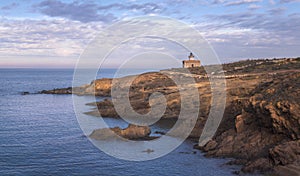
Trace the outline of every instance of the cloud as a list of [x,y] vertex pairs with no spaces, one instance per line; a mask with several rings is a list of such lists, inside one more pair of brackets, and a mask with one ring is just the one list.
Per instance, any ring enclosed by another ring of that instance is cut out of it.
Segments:
[[19,7],[19,4],[14,2],[5,6],[3,6],[2,5],[1,10],[10,10],[17,7],[18,5]]
[[269,0],[269,4],[274,5],[276,4],[275,0]]
[[163,10],[160,6],[154,3],[146,3],[144,4],[134,4],[126,6],[123,6],[122,10],[140,10],[145,14],[160,12]]
[[285,16],[281,16],[280,18],[276,17],[273,16],[272,12],[284,11],[284,9],[273,9],[270,11],[268,11],[272,14],[262,13],[245,12],[217,15],[207,15],[206,17],[210,20],[214,21],[219,24],[219,28],[226,27],[238,27],[243,28],[260,30],[275,31],[280,32],[278,31],[286,32],[288,31],[296,35],[300,25],[300,21],[299,14],[292,14]]
[[296,2],[300,2],[300,0],[280,0],[280,3],[287,3]]
[[261,0],[238,0],[236,1],[230,1],[225,4],[227,6],[234,6],[248,4],[252,3],[261,2]]
[[162,8],[158,5],[154,3],[148,3],[138,4],[130,3],[126,4],[122,3],[116,3],[105,5],[99,5],[92,2],[88,2],[80,3],[76,1],[69,3],[62,2],[57,0],[46,0],[34,5],[35,10],[43,14],[47,15],[51,17],[61,17],[82,22],[84,23],[97,21],[106,22],[104,23],[112,22],[117,19],[116,15],[112,14],[115,12],[112,10],[126,11],[130,10],[131,11],[137,11],[143,14],[148,14],[161,12]]
[[[198,26],[200,30],[203,31],[203,35],[210,41],[222,58],[243,58],[248,57],[253,58],[276,57],[281,57],[296,56],[300,54],[297,50],[300,46],[300,31],[298,30],[300,27],[300,13],[288,14],[282,14],[286,10],[283,8],[277,8],[268,10],[263,13],[257,13],[252,11],[236,13],[216,15],[211,15],[207,16],[208,20],[207,24]],[[274,14],[278,14],[275,17]]]
[[236,6],[240,5],[249,4],[260,2],[263,0],[236,0],[232,1],[226,0],[213,0],[211,4],[222,4],[226,6]]
[[297,48],[300,48],[300,42],[297,41],[297,37],[289,34],[283,34],[279,32],[263,30],[259,29],[259,30],[249,28],[245,28],[234,26],[221,27],[216,24],[212,24],[208,25],[201,25],[197,27],[201,32],[204,37],[209,41],[222,61],[223,62],[230,62],[235,61],[240,59],[259,58],[289,57],[295,57],[299,56],[299,52]]
[[[40,2],[32,1],[35,5],[29,4],[25,6],[34,8],[37,14],[33,14],[35,20],[24,17],[17,19],[10,17],[7,19],[0,17],[0,35],[5,37],[0,38],[0,57],[19,57],[25,60],[29,57],[42,58],[49,57],[53,59],[53,62],[60,62],[61,58],[77,58],[83,50],[88,44],[102,28],[110,23],[120,19],[126,19],[127,16],[132,16],[148,14],[158,14],[180,19],[193,24],[214,47],[221,58],[240,58],[287,57],[299,54],[300,40],[300,13],[296,11],[288,5],[282,3],[288,3],[297,2],[300,0],[268,0],[265,4],[259,0],[208,0],[204,2],[182,0],[152,1],[144,2],[133,0],[129,0],[125,3],[114,1],[105,4],[101,4],[93,0],[85,1],[44,0]],[[143,50],[147,49],[143,41],[129,45],[134,48]],[[155,41],[152,45],[148,43],[149,48],[159,45],[163,48],[163,45]],[[17,7],[13,3],[6,7],[4,5],[2,10]],[[129,33],[137,29],[127,28],[129,29],[118,29]],[[122,51],[129,55],[131,48],[127,47]],[[175,49],[169,51],[176,52],[180,50]],[[118,62],[120,57],[116,57],[116,62]],[[176,53],[180,58],[180,53]],[[146,25],[153,26],[151,23]],[[276,1],[276,5],[269,5],[275,3]],[[125,56],[122,52],[120,55]]]
[[281,7],[277,8],[274,8],[268,11],[270,14],[271,15],[280,15],[284,14],[284,12],[288,9]]
[[61,17],[73,20],[80,21],[85,23],[89,22],[98,21],[107,22],[115,20],[116,18],[113,14],[109,13],[105,13],[101,14],[98,13],[97,5],[93,3],[87,2],[89,3],[77,3],[79,2],[65,3],[60,1],[54,0],[46,0],[42,2],[33,6],[36,10],[42,13],[51,17]]
[[92,23],[86,24],[74,21],[62,19],[44,20],[21,20],[3,19],[2,17],[0,25],[0,35],[6,37],[0,39],[0,56],[36,56],[59,57],[78,57],[82,50],[88,43],[97,33],[102,27],[100,23]]
[[135,4],[126,4],[128,5],[117,3],[115,3],[113,4],[101,6],[97,6],[97,9],[100,10],[110,10],[114,9],[123,10],[137,10],[143,12],[145,14],[156,12],[158,12],[162,10],[160,6],[154,3]]
[[220,4],[225,2],[225,0],[215,0],[211,3],[214,4]]
[[248,9],[252,10],[256,10],[262,8],[262,6],[254,4],[252,4],[248,6]]

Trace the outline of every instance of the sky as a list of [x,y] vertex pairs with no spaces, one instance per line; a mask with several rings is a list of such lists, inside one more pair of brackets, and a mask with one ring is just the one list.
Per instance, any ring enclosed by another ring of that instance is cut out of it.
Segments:
[[[0,68],[16,67],[25,68],[29,67],[38,68],[73,68],[82,53],[88,45],[102,30],[118,21],[138,16],[163,16],[179,20],[198,30],[213,48],[222,63],[226,63],[246,59],[267,58],[300,57],[300,0],[206,0],[202,1],[194,0],[125,0],[121,1],[113,0],[108,1],[96,0],[12,0],[10,1],[0,1]],[[162,47],[164,43],[159,41],[145,40],[131,43],[135,48],[142,47]],[[115,55],[115,62],[108,63],[107,67],[116,67],[116,63],[121,61],[121,55]],[[189,54],[184,52],[179,53],[177,49],[173,57],[184,58]]]

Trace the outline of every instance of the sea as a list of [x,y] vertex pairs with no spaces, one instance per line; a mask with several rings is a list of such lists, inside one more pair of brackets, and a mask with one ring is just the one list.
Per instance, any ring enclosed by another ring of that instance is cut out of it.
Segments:
[[[234,175],[233,171],[238,170],[239,166],[230,166],[225,164],[229,159],[208,158],[204,157],[204,153],[193,149],[194,142],[187,140],[174,150],[165,156],[153,160],[145,161],[128,161],[112,157],[98,149],[88,138],[81,128],[75,115],[72,95],[58,95],[38,94],[39,91],[60,88],[71,87],[73,78],[73,69],[23,69],[0,69],[0,175],[32,176],[53,175],[84,175],[117,176],[121,175],[128,176],[200,176],[227,176]],[[97,76],[99,78],[105,78],[113,77],[115,69],[103,69]],[[111,126],[119,126],[125,123],[121,120],[107,118]],[[89,103],[93,101],[93,97],[83,96],[76,97],[84,102]],[[99,117],[94,117],[86,115],[83,117],[97,121]],[[27,95],[22,95],[22,92],[31,92]],[[86,80],[87,84],[93,80]],[[87,110],[92,107],[86,106]]]

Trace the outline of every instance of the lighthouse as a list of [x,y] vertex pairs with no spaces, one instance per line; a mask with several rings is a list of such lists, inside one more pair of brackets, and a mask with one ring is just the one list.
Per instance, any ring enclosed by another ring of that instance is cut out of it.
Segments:
[[200,67],[200,60],[196,60],[194,55],[192,54],[194,53],[190,53],[189,57],[188,55],[188,60],[184,60],[183,63],[183,68],[187,68]]

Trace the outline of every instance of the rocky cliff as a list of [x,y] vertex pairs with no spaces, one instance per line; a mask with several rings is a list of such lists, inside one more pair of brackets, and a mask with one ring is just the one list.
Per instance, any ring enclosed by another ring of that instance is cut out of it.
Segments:
[[[213,139],[203,146],[196,145],[196,147],[206,152],[206,155],[212,157],[226,157],[235,158],[230,164],[239,164],[243,165],[241,172],[275,172],[280,175],[299,175],[300,171],[300,77],[300,58],[294,59],[258,60],[249,60],[223,65],[224,71],[220,70],[214,73],[206,73],[204,68],[191,68],[192,75],[183,74],[179,69],[166,70],[156,73],[146,73],[138,76],[130,86],[129,93],[130,102],[134,110],[141,114],[146,114],[150,111],[149,98],[153,92],[160,92],[165,96],[167,104],[165,112],[162,117],[166,119],[170,118],[175,119],[178,117],[181,107],[181,101],[180,94],[176,85],[172,80],[175,78],[184,79],[191,76],[195,79],[199,94],[201,103],[198,120],[190,136],[192,138],[198,139],[201,133],[211,108],[211,89],[209,80],[206,74],[210,74],[213,77],[226,79],[226,106],[223,119]],[[73,88],[73,92],[80,95],[93,94],[101,96],[110,96],[112,79],[101,79],[94,81],[89,85],[78,88]],[[101,115],[103,117],[119,117],[113,104],[109,98],[96,103],[98,110],[87,113],[93,115]],[[168,72],[170,77],[165,76],[163,72]],[[56,89],[45,93],[55,93]],[[225,76],[218,75],[218,73],[225,73]],[[119,79],[130,79],[128,77]],[[66,93],[73,93],[68,90]]]
[[244,165],[242,171],[246,172],[263,171],[275,171],[280,172],[280,170],[287,169],[290,165],[294,165],[294,168],[290,170],[290,174],[296,175],[300,173],[300,114],[300,73],[285,73],[277,75],[268,81],[260,83],[256,88],[251,91],[249,98],[238,100],[228,106],[228,108],[236,108],[235,103],[240,103],[241,110],[237,115],[225,116],[216,136],[204,146],[200,147],[203,151],[207,152],[206,156],[231,157],[237,158],[234,163]]

